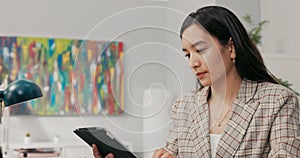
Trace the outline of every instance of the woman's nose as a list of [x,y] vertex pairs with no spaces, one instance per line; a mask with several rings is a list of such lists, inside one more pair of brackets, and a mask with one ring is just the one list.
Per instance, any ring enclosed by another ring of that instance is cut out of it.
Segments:
[[195,53],[191,53],[190,58],[190,67],[193,68],[199,67],[201,64],[200,59],[198,55],[198,54]]

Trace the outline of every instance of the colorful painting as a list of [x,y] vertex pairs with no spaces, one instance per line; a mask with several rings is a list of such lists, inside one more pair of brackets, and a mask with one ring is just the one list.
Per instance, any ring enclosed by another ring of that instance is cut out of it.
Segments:
[[123,47],[123,42],[112,42],[85,40],[64,39],[42,38],[20,37],[0,37],[0,76],[2,81],[8,75],[8,83],[12,82],[16,80],[25,78],[33,81],[39,85],[43,91],[43,97],[11,108],[11,115],[17,114],[50,115],[87,115],[103,113],[111,115],[117,115],[121,114],[124,108],[124,97],[123,93],[124,85]]

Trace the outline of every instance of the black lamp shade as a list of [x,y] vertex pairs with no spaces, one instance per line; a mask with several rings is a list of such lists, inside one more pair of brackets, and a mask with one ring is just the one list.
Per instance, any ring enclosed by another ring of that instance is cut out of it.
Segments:
[[3,93],[0,97],[2,96],[4,98],[0,98],[1,99],[3,99],[5,107],[10,106],[16,104],[34,99],[43,96],[42,92],[39,86],[33,82],[28,80],[22,79],[21,80],[17,80],[8,85],[8,87],[2,92],[0,93]]

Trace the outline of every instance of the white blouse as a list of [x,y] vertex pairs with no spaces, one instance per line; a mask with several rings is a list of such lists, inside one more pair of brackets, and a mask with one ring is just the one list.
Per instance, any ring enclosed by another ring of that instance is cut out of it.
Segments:
[[211,152],[212,158],[215,158],[216,154],[216,150],[218,143],[220,140],[222,136],[222,134],[210,134],[210,138]]

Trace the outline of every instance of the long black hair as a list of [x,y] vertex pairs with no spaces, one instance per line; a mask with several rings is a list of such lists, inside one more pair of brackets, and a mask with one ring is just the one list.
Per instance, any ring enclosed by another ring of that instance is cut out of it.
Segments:
[[211,35],[217,38],[222,46],[224,46],[228,44],[230,38],[232,38],[234,44],[236,56],[235,61],[235,65],[238,73],[241,78],[245,78],[252,81],[263,82],[267,81],[273,83],[278,83],[277,79],[270,72],[266,67],[264,63],[261,55],[257,48],[252,41],[248,35],[247,31],[237,17],[229,10],[223,7],[217,6],[208,6],[199,9],[195,12],[191,13],[184,21],[181,28],[180,33],[180,38],[182,38],[182,34],[184,30],[193,24],[199,25],[207,31]]

